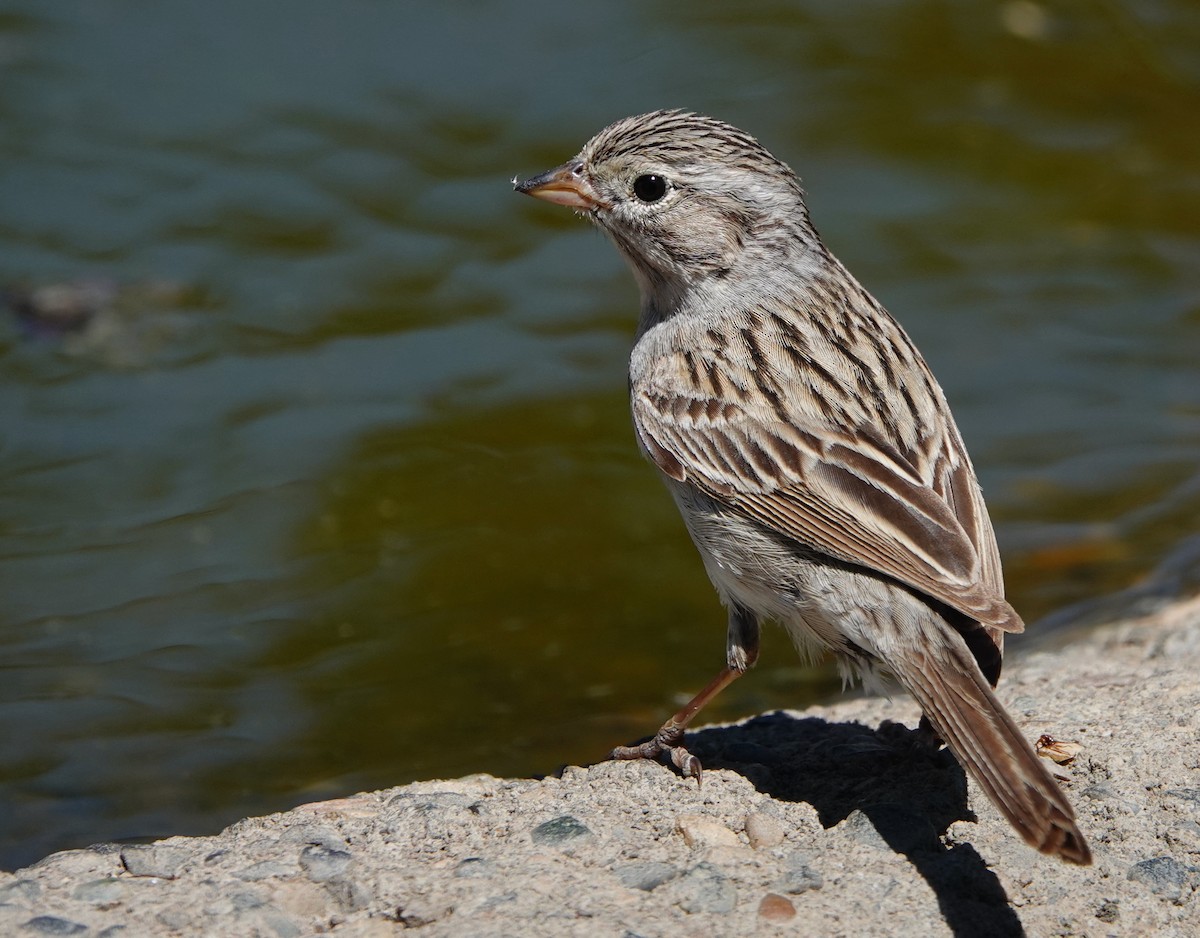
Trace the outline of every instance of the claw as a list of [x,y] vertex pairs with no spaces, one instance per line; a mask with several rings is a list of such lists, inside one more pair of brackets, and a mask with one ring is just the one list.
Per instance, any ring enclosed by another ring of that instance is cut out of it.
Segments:
[[615,760],[654,759],[664,753],[668,754],[675,767],[686,777],[694,778],[699,788],[701,783],[702,767],[700,760],[681,745],[687,727],[706,702],[743,673],[754,661],[757,656],[758,621],[748,612],[739,607],[735,615],[731,613],[731,643],[736,638],[735,646],[742,650],[737,661],[733,660],[704,688],[662,726],[651,740],[635,746],[622,746],[614,748],[609,757]]
[[694,778],[699,788],[702,781],[702,765],[700,760],[682,746],[676,746],[669,750],[671,760],[684,776]]
[[694,778],[701,785],[702,767],[701,761],[680,744],[684,734],[681,728],[667,724],[652,739],[635,746],[622,746],[614,748],[610,754],[610,758],[616,760],[655,759],[664,753],[668,755],[673,765],[686,777]]

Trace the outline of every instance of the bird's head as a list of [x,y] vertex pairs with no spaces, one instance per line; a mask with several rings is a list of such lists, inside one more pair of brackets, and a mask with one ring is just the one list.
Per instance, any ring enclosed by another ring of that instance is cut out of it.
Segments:
[[724,122],[685,111],[662,110],[620,120],[595,135],[575,157],[558,167],[514,185],[517,191],[569,207],[590,218],[609,235],[632,268],[646,297],[685,293],[702,283],[754,275],[755,263],[746,264],[746,254],[762,257],[767,264],[778,262],[772,255],[790,250],[811,231],[799,182],[794,172],[749,135]]

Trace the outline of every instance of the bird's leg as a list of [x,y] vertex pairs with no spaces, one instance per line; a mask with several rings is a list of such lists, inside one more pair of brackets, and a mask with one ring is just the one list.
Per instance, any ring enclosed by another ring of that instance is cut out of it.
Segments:
[[700,783],[702,771],[701,761],[681,744],[686,729],[697,714],[706,704],[753,665],[758,656],[760,626],[755,615],[742,607],[733,606],[730,613],[727,643],[727,666],[718,673],[715,678],[662,726],[651,740],[635,746],[620,746],[613,749],[609,757],[617,760],[652,759],[665,752],[682,774],[696,779]]
[[727,666],[702,690],[664,724],[649,741],[633,746],[617,746],[610,754],[610,758],[618,760],[652,759],[665,752],[669,755],[674,765],[685,775],[695,778],[699,784],[701,778],[702,766],[699,759],[688,751],[681,743],[687,726],[704,705],[744,672],[738,669]]
[[930,753],[935,753],[945,744],[927,716],[922,714],[916,732],[918,746]]
[[879,736],[890,745],[904,753],[932,757],[938,753],[944,743],[928,717],[923,714],[916,729],[910,729],[904,724],[888,720],[883,722],[879,729]]

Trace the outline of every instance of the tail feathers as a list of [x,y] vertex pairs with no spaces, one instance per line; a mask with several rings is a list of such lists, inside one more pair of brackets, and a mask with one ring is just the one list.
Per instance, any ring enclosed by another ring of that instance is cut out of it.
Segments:
[[1040,851],[1083,866],[1092,863],[1090,850],[1076,823],[1071,805],[1040,759],[992,692],[962,638],[946,628],[945,641],[928,650],[908,650],[902,662],[889,661],[896,676],[918,702],[928,719],[962,764],[1026,842]]

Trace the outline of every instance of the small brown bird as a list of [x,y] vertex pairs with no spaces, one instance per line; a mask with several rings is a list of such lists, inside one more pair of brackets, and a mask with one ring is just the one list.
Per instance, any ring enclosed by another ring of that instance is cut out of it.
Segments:
[[584,213],[609,236],[630,266],[641,290],[641,312],[630,367],[632,409],[639,447],[661,472],[729,615],[726,668],[645,745],[614,749],[615,758],[651,758],[666,752],[682,772],[700,778],[700,762],[682,746],[683,731],[703,705],[756,661],[761,620],[781,622],[803,656],[831,650],[847,676],[892,676],[916,698],[930,725],[1029,845],[1070,862],[1087,865],[1092,859],[1069,802],[992,691],[1000,674],[1004,633],[1023,631],[1023,621],[1005,599],[999,554],[978,483],[942,391],[904,330],[824,246],[811,223],[797,175],[747,134],[716,119],[668,109],[620,120],[595,135],[568,163],[514,186],[519,191]]

